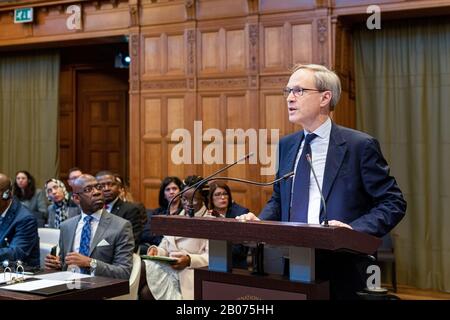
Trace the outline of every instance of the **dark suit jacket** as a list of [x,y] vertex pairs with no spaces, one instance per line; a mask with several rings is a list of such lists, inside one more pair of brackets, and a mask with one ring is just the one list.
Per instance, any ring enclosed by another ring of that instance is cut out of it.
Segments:
[[[394,178],[389,175],[389,168],[382,154],[377,140],[364,133],[337,125],[333,123],[332,126],[322,188],[327,207],[328,220],[338,220],[348,224],[355,230],[378,236],[382,236],[388,232],[403,218],[406,208],[406,203]],[[275,184],[272,196],[260,215],[260,219],[284,221],[289,221],[289,215],[291,196],[292,178]],[[276,177],[280,177],[294,170],[295,161],[303,136],[303,130],[280,139],[279,147],[279,167]],[[323,208],[321,208],[320,221],[324,220]]]
[[[132,268],[132,262],[134,243],[130,222],[109,213],[105,210],[103,210],[96,232],[92,240],[89,253],[89,257],[97,259],[97,267],[94,275],[114,278],[129,279]],[[60,226],[60,237],[59,241],[60,251],[60,258],[63,262],[67,253],[72,252],[76,229],[82,214],[66,220]],[[66,270],[68,266],[63,263],[63,270]]]
[[[118,216],[127,220],[131,222],[133,230],[133,233],[135,241],[135,248],[137,249],[139,242],[140,237],[143,230],[142,215],[145,215],[145,208],[140,208],[137,204],[129,202],[124,202],[119,198],[114,205],[110,213]],[[144,213],[140,212],[144,209]]]
[[226,214],[226,218],[234,218],[243,214],[245,214],[249,212],[249,209],[242,206],[233,201],[233,202]]
[[[2,261],[6,259],[12,261],[21,260],[25,265],[33,267],[39,267],[40,263],[40,256],[38,230],[36,217],[24,206],[16,199],[14,199],[1,224],[0,225],[0,260]],[[4,241],[6,237],[8,241]]]

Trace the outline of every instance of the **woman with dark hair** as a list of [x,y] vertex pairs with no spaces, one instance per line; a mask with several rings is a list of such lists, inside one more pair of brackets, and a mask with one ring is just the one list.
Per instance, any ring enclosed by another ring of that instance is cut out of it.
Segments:
[[139,248],[140,254],[145,254],[151,245],[159,245],[162,239],[162,235],[153,235],[151,232],[151,219],[153,215],[157,215],[166,214],[175,215],[179,214],[182,209],[180,196],[176,198],[171,205],[170,211],[168,208],[169,203],[175,195],[181,191],[183,184],[179,178],[175,176],[169,176],[164,178],[161,184],[159,192],[159,207],[155,209],[148,209],[146,213],[146,222],[140,237]]
[[13,195],[25,206],[34,214],[38,221],[38,227],[44,227],[44,225],[47,220],[47,206],[48,206],[44,192],[40,189],[36,189],[35,179],[30,173],[24,170],[16,172],[15,181],[13,185]]
[[[204,267],[208,265],[208,240],[183,237],[169,236],[164,236],[159,246],[151,246],[148,250],[147,255],[155,257],[156,255],[159,260],[146,260],[141,271],[142,272],[140,294],[141,299],[147,299],[180,300],[178,299],[191,300],[194,298],[194,268]],[[201,189],[200,187],[194,194],[194,189],[190,189],[183,194],[181,201],[183,205],[183,210],[179,213],[184,216],[188,210],[193,209],[196,217],[204,217],[208,215]],[[184,181],[187,185],[184,187],[188,187],[203,179],[198,176],[189,176]],[[167,258],[172,258],[172,261],[161,261],[161,256]]]
[[175,195],[181,191],[183,187],[183,183],[178,177],[174,176],[169,176],[164,178],[161,184],[159,195],[159,208],[155,209],[154,214],[167,214],[174,215],[179,214],[182,209],[181,200],[178,196],[173,202],[170,209],[168,208],[169,202],[173,199]]
[[69,198],[70,196],[63,182],[57,179],[50,179],[45,182],[44,188],[48,199],[51,203],[48,207],[48,228],[54,228],[59,229],[61,223],[67,219],[75,216],[81,213],[79,206],[73,207],[69,206]]
[[[241,206],[233,201],[231,190],[227,184],[219,181],[213,181],[209,186],[210,189],[208,198],[209,208],[209,213],[214,216],[228,218],[233,218],[249,212],[249,209]],[[234,244],[232,247],[232,264],[234,268],[242,268],[247,269],[248,265],[247,261],[248,247],[241,244]]]
[[237,216],[248,213],[249,209],[241,206],[233,201],[231,191],[228,185],[222,182],[217,182],[215,181],[210,184],[210,188],[208,200],[209,208],[211,211],[211,215],[222,217],[230,218],[234,218]]

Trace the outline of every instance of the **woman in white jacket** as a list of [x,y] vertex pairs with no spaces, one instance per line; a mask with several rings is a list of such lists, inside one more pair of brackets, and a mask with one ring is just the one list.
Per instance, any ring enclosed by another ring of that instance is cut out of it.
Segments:
[[[171,261],[144,260],[145,280],[142,276],[140,281],[145,281],[145,283],[141,284],[140,299],[174,300],[192,300],[194,297],[194,268],[204,267],[208,265],[208,240],[171,236],[164,236],[159,246],[150,246],[146,255],[153,256],[159,256],[175,258]],[[201,190],[197,190],[192,204],[196,217],[209,216],[205,204],[205,200]],[[184,209],[180,213],[180,215],[185,215],[189,208],[189,203],[192,198],[194,189],[185,192],[182,196],[182,204]],[[185,181],[187,187],[203,178],[190,176]]]

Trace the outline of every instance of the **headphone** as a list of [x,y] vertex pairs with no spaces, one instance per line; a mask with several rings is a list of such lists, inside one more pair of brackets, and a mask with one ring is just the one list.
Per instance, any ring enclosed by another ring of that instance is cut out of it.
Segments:
[[2,200],[6,200],[5,201],[10,199],[11,195],[11,191],[9,187],[8,189],[3,192],[2,195]]

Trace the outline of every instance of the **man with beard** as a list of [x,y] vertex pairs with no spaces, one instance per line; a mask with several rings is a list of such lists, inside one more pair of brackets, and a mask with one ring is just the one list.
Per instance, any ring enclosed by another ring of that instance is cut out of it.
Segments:
[[[135,251],[137,251],[139,241],[143,228],[142,215],[145,215],[145,208],[139,206],[135,203],[129,202],[125,202],[119,197],[121,192],[120,188],[121,186],[112,172],[106,171],[101,171],[96,174],[96,178],[98,182],[102,187],[102,191],[104,196],[106,206],[105,207],[106,211],[129,221],[132,225],[135,242]],[[140,211],[144,209],[144,213]]]
[[84,174],[75,180],[73,188],[73,198],[76,204],[80,206],[82,211],[81,215],[71,218],[63,222],[60,227],[61,232],[59,241],[60,251],[59,256],[49,255],[45,258],[45,267],[51,269],[72,269],[78,270],[82,273],[89,273],[100,276],[125,279],[129,279],[131,273],[134,242],[130,222],[107,212],[104,208],[104,197],[102,191],[102,185],[91,175]]

